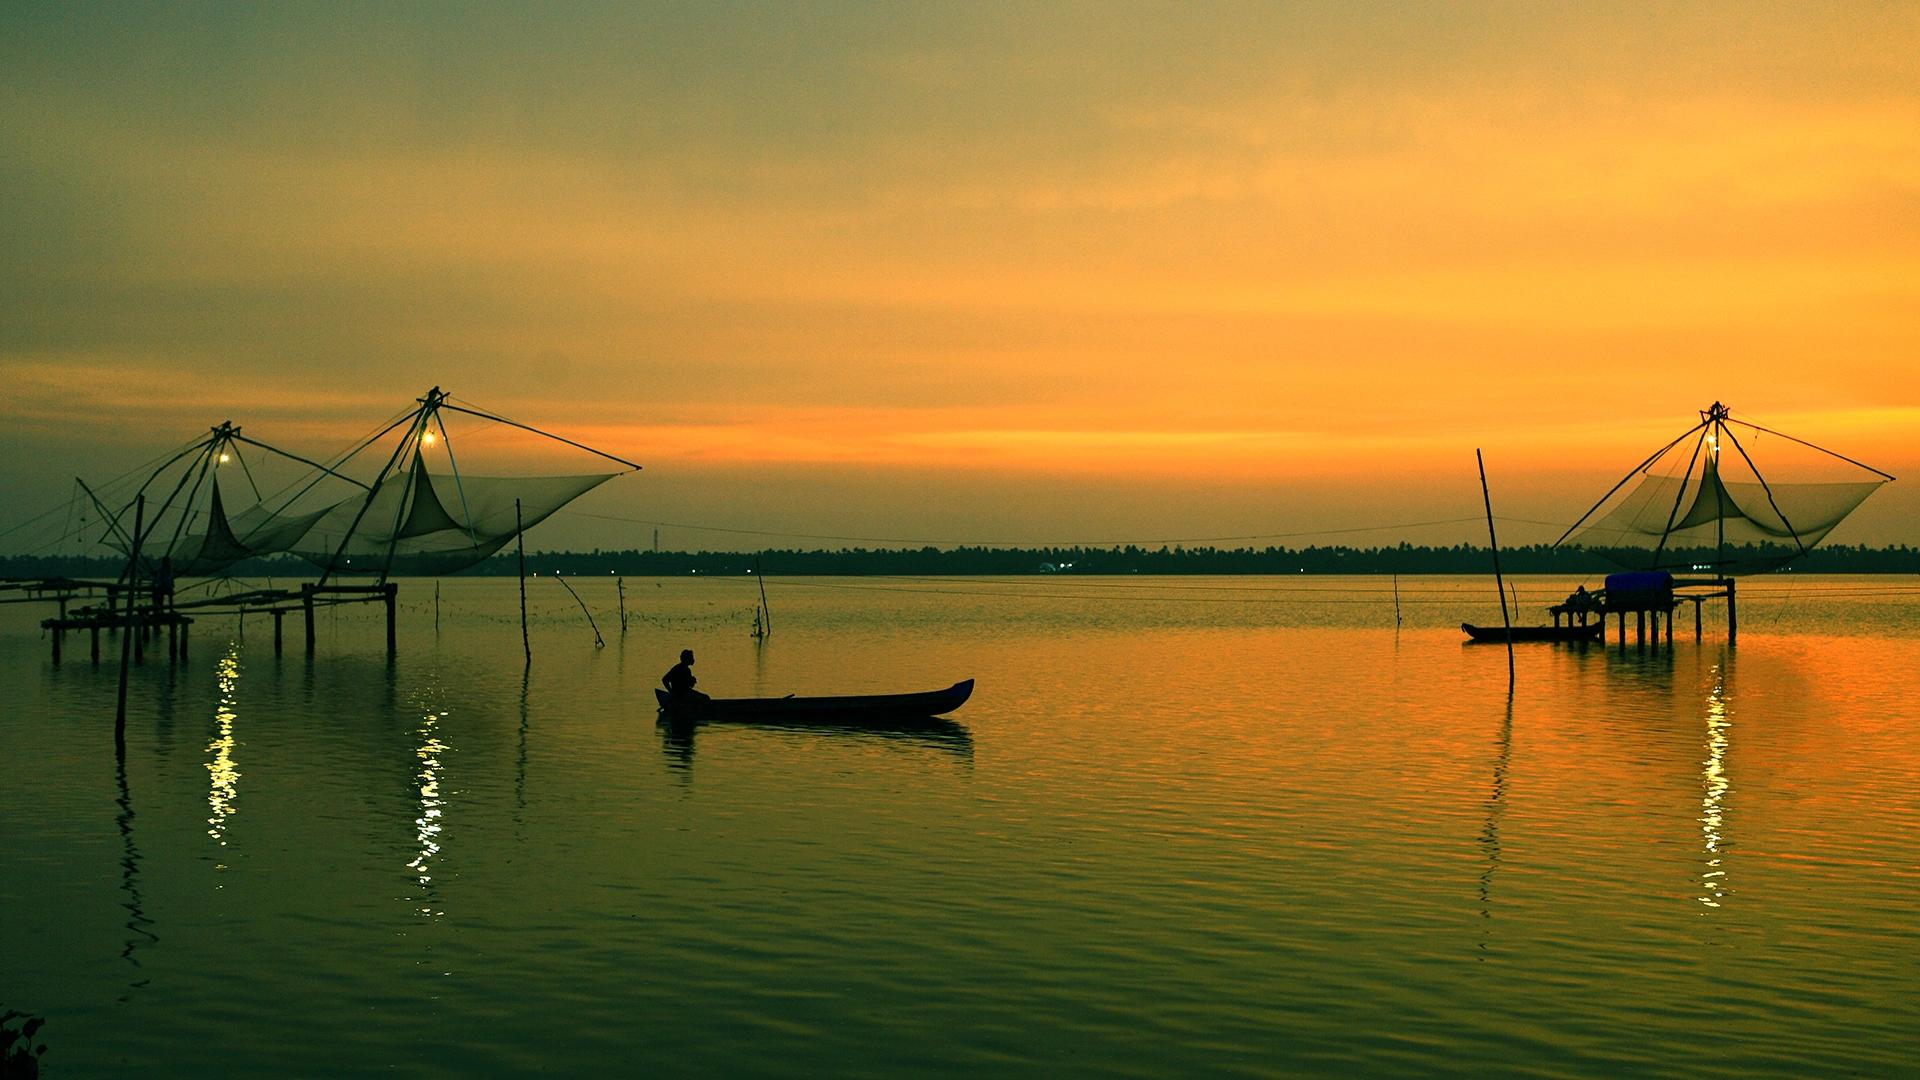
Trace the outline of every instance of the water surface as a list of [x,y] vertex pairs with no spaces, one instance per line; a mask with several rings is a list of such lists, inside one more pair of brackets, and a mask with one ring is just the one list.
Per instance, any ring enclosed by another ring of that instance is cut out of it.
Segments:
[[[1758,579],[1744,587],[1736,650],[1711,614],[1699,645],[1687,618],[1672,650],[1523,647],[1511,699],[1503,649],[1462,646],[1457,622],[1500,619],[1486,582],[1430,578],[1388,580],[1304,579],[810,579],[771,583],[774,636],[751,640],[752,585],[741,580],[627,580],[624,633],[612,580],[577,579],[606,647],[556,582],[531,582],[533,664],[523,664],[513,581],[446,580],[403,584],[399,657],[387,663],[377,608],[326,611],[311,662],[290,619],[286,655],[275,657],[268,620],[203,619],[186,666],[136,669],[124,766],[112,751],[114,672],[73,646],[55,670],[32,609],[0,608],[0,684],[5,687],[0,1003],[42,1015],[54,1075],[647,1071],[672,1074],[1307,1074],[1768,1075],[1907,1072],[1920,1052],[1920,738],[1913,721],[1920,638],[1914,578]],[[656,725],[650,690],[682,646],[698,649],[701,686],[719,696],[916,691],[976,677],[977,692],[949,726],[870,734],[713,725],[681,737]],[[1534,610],[1573,582],[1522,579],[1519,599]]]

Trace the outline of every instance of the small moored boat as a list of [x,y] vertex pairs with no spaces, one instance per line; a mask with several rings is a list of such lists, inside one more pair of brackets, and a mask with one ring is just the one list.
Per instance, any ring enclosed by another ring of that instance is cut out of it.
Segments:
[[884,695],[719,699],[677,699],[661,689],[654,690],[662,712],[671,717],[697,720],[742,717],[763,717],[790,720],[815,719],[851,724],[867,719],[889,719],[938,716],[956,710],[970,697],[975,681],[968,679],[942,690],[919,693]]
[[1461,628],[1469,637],[1471,642],[1481,643],[1522,642],[1575,642],[1600,640],[1604,627],[1603,623],[1596,621],[1588,625],[1546,626],[1480,627],[1464,623]]

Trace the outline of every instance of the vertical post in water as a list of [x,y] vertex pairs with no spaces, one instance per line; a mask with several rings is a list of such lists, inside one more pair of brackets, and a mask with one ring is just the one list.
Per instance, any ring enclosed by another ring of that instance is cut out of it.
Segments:
[[616,577],[616,588],[618,600],[620,628],[623,634],[627,631],[627,617],[624,606],[624,586],[623,577]]
[[434,604],[435,626],[436,634],[438,634],[440,627],[440,582],[436,579],[434,594]]
[[1483,501],[1485,506],[1496,586],[1500,599],[1504,626],[1508,632],[1506,636],[1510,689],[1515,681],[1515,669],[1511,633],[1511,623],[1504,583],[1498,556],[1498,547],[1490,501],[1490,494],[1487,483],[1481,451],[1476,447],[1476,459],[1483,491]]
[[759,556],[756,555],[755,572],[759,590],[760,600],[760,611],[757,617],[761,637],[771,636],[770,609],[767,603],[764,579]]
[[122,651],[118,691],[115,730],[115,744],[117,752],[124,756],[129,667],[138,593],[137,583],[140,547],[142,539],[144,508],[144,494],[136,497],[136,518],[127,573],[128,585],[127,589],[128,601],[126,612],[127,630],[121,636]]
[[1401,625],[1402,619],[1400,597],[1398,590],[1397,579],[1397,572],[1393,574],[1393,594],[1396,628]]
[[522,525],[521,502],[516,498],[516,537],[518,557],[520,608],[523,647],[526,661],[530,666],[531,658],[530,641],[528,636],[525,582],[524,537]]
[[1728,577],[1726,581],[1727,593],[1727,638],[1729,647],[1736,644],[1737,634],[1737,610],[1734,579]]
[[382,591],[385,607],[387,655],[390,662],[397,656],[396,612],[397,584],[389,582],[382,585]]
[[315,584],[306,583],[301,586],[305,636],[305,648],[307,656],[311,658],[315,652],[316,642],[315,609]]

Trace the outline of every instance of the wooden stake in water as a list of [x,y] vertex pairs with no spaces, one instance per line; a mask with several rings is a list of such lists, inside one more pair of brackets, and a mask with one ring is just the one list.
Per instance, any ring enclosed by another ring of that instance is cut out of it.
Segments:
[[624,584],[623,577],[616,577],[616,588],[618,600],[619,619],[621,631],[624,635],[627,629],[627,617],[624,606]]
[[763,639],[770,635],[771,626],[770,609],[767,604],[766,593],[760,559],[756,556],[755,569],[754,573],[758,582],[760,603],[755,615],[754,638]]
[[138,575],[140,549],[143,537],[144,494],[136,497],[136,518],[127,573],[128,602],[126,612],[126,625],[122,634],[122,653],[119,677],[115,729],[115,744],[118,752],[124,756],[130,652],[137,629]]
[[1483,500],[1485,504],[1493,566],[1496,579],[1496,588],[1500,598],[1503,624],[1507,631],[1506,638],[1510,688],[1515,684],[1515,668],[1511,632],[1511,624],[1505,587],[1499,563],[1497,539],[1495,535],[1493,516],[1491,512],[1490,495],[1485,474],[1484,463],[1480,450],[1476,447],[1476,458],[1483,490]]
[[440,628],[440,583],[437,579],[435,583],[434,600],[435,627],[437,635]]
[[1397,572],[1393,574],[1393,596],[1394,602],[1396,627],[1400,626],[1402,622],[1402,617],[1400,599],[1397,583]]
[[522,523],[521,501],[516,498],[516,535],[518,560],[521,625],[526,662],[530,664],[531,659],[530,640],[528,635],[525,581],[524,539]]
[[565,580],[557,569],[554,574],[554,579],[560,583],[576,601],[587,620],[595,636],[596,648],[603,648],[605,643],[603,638],[597,628],[597,624],[592,617],[591,612],[577,592]]

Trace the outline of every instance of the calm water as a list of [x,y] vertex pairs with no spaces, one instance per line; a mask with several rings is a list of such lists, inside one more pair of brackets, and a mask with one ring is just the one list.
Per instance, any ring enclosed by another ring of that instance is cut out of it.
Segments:
[[[376,609],[327,612],[311,664],[290,619],[287,656],[276,659],[268,620],[207,619],[195,628],[190,665],[136,670],[124,774],[112,752],[113,669],[89,670],[82,640],[54,670],[33,608],[0,608],[2,1004],[40,1014],[55,1076],[639,1071],[673,1074],[1304,1074],[1771,1075],[1913,1073],[1920,1061],[1920,580],[1766,578],[1745,589],[1737,651],[1709,615],[1706,642],[1650,652],[1524,646],[1511,702],[1501,649],[1462,647],[1458,621],[1499,621],[1485,581],[1404,579],[1399,628],[1385,579],[803,580],[772,583],[773,638],[750,641],[751,584],[735,580],[630,580],[622,635],[611,580],[575,579],[608,641],[603,649],[557,582],[532,581],[534,662],[523,675],[513,581],[443,582],[437,631],[430,582],[404,583],[399,660],[386,664]],[[978,691],[947,728],[879,735],[711,725],[682,740],[656,727],[649,689],[684,645],[715,695],[920,690],[977,677]],[[1521,581],[1527,607],[1570,590],[1572,581]]]

